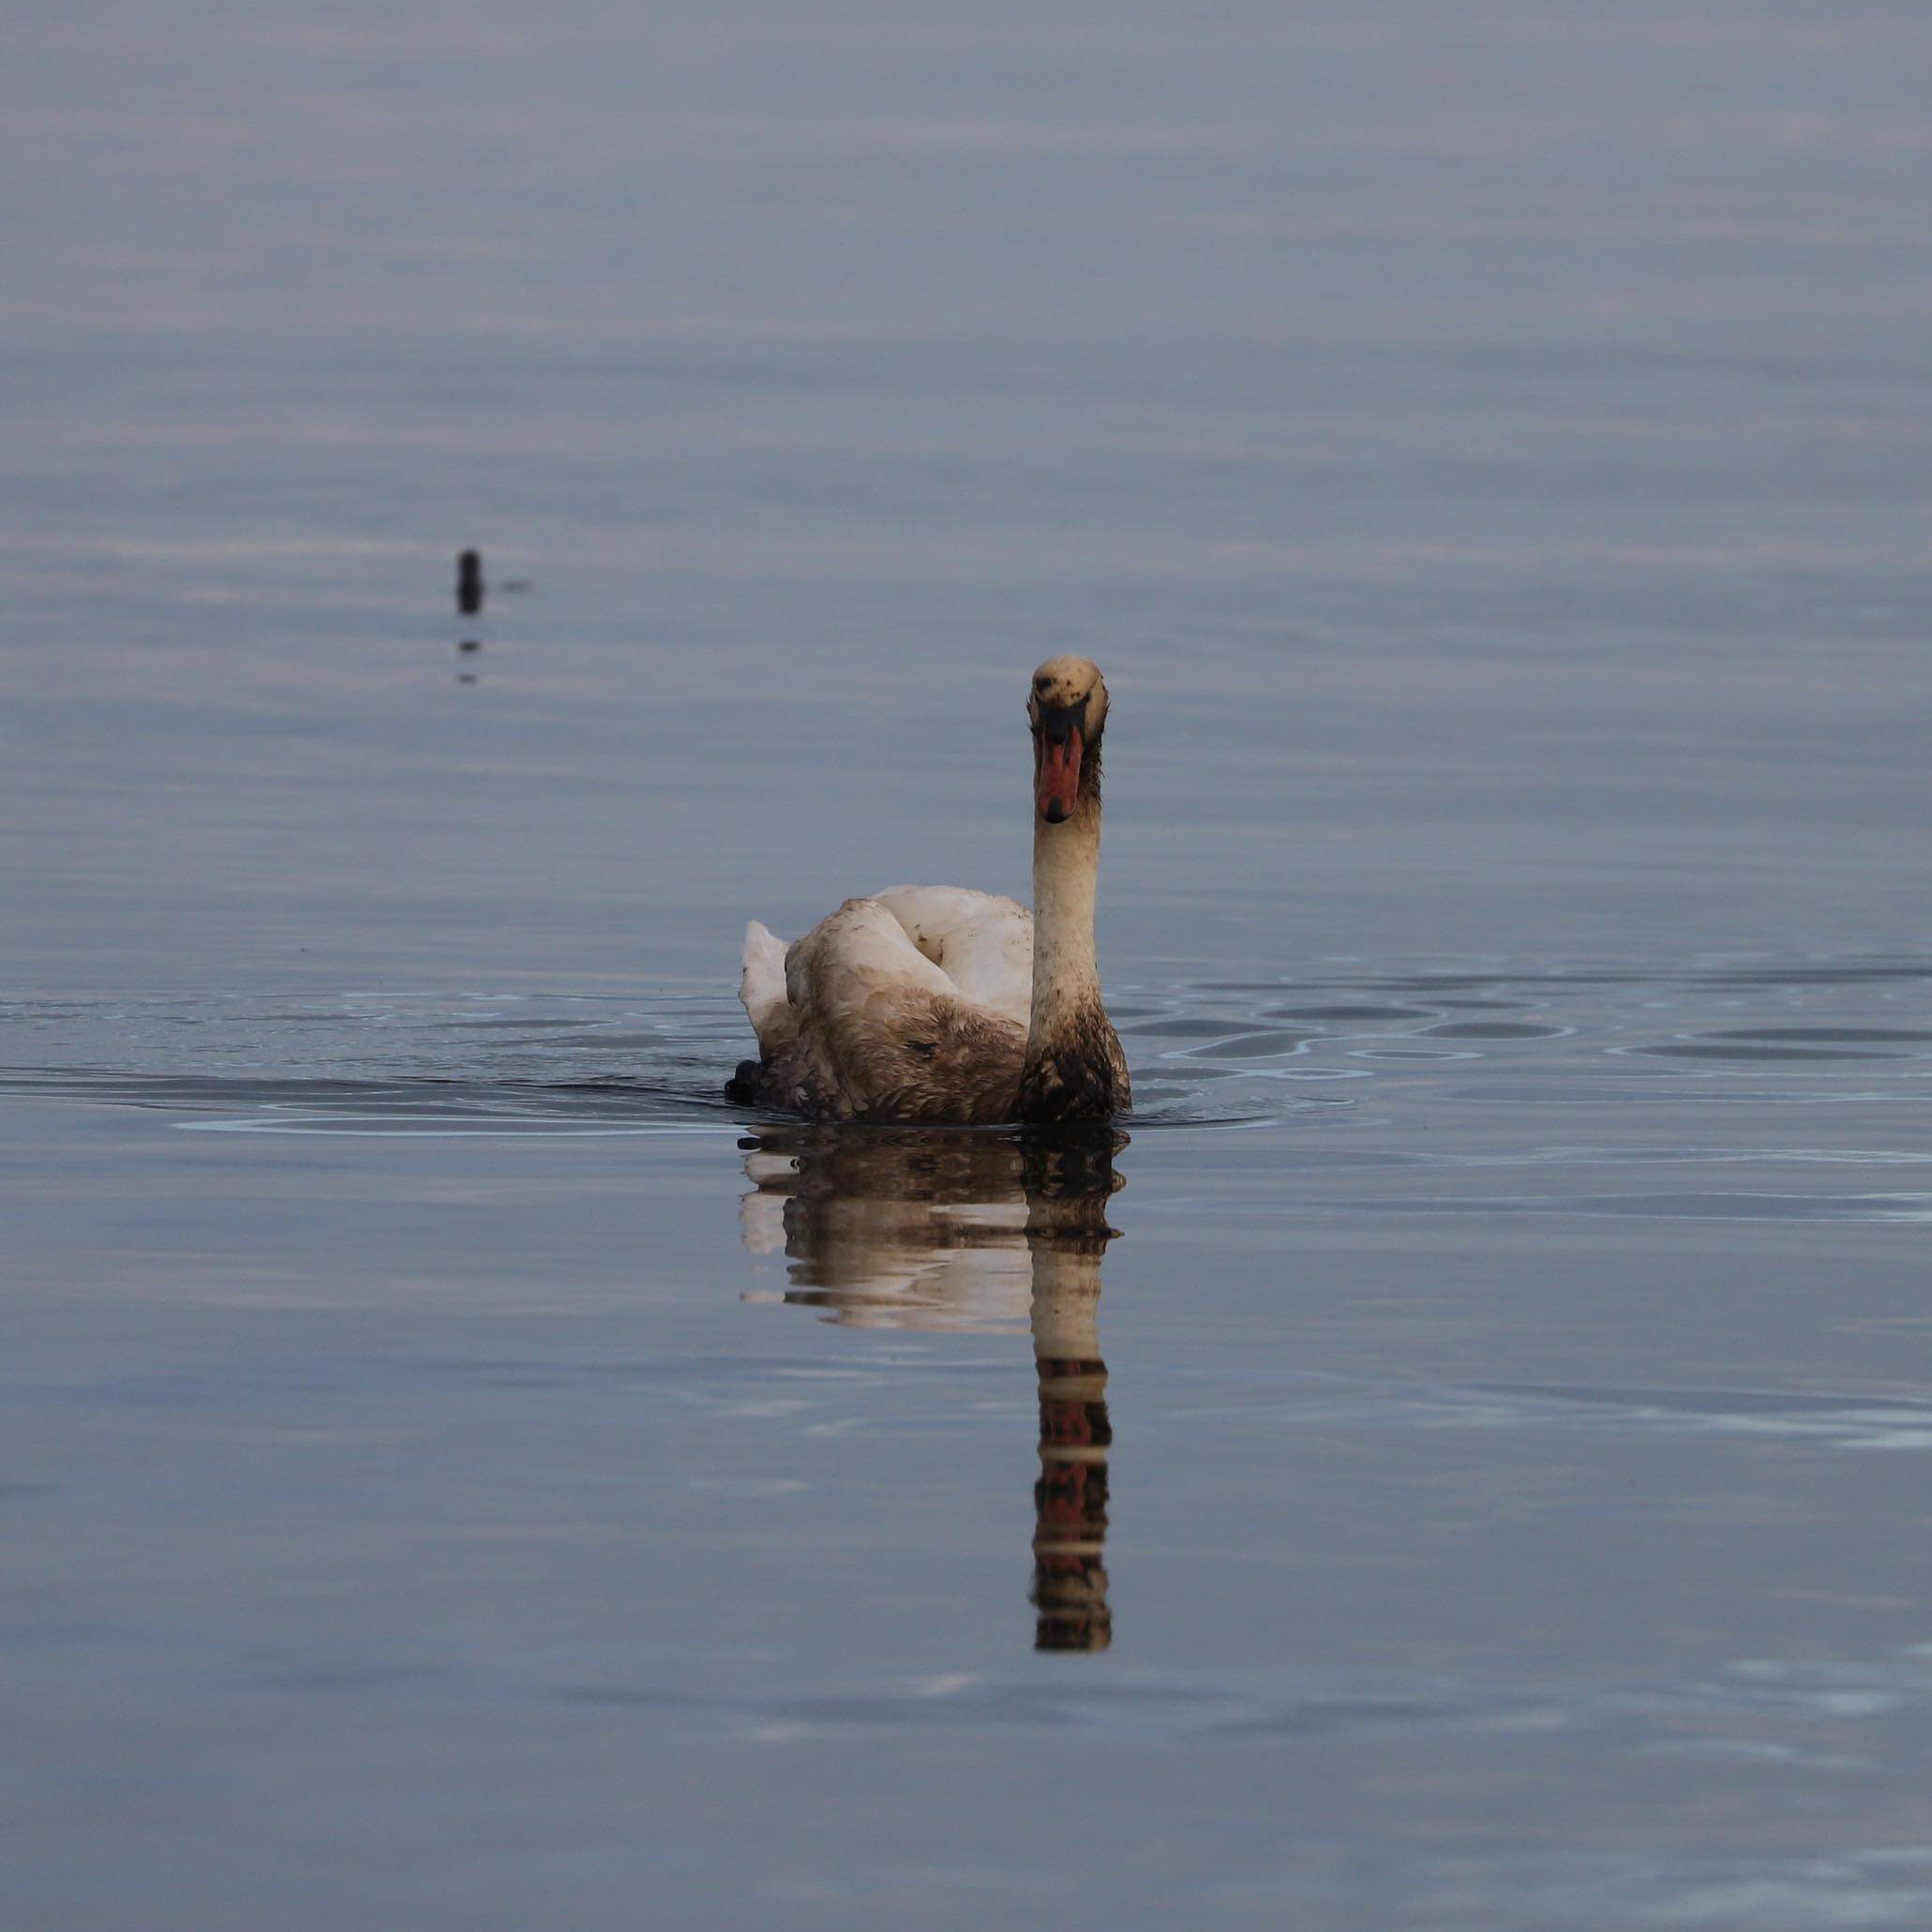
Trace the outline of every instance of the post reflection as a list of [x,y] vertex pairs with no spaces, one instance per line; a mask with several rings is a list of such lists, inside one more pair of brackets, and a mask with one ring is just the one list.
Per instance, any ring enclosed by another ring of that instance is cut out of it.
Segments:
[[768,1129],[742,1144],[752,1190],[741,1201],[743,1237],[754,1252],[784,1252],[789,1264],[785,1302],[813,1307],[841,1325],[1031,1333],[1038,1385],[1040,1475],[1034,1489],[1033,1580],[1037,1650],[1101,1651],[1111,1642],[1112,1618],[1104,1564],[1111,1427],[1098,1327],[1101,1261],[1112,1237],[1107,1204],[1123,1183],[1113,1163],[1128,1138],[1112,1131],[1047,1139],[961,1131],[806,1127]]

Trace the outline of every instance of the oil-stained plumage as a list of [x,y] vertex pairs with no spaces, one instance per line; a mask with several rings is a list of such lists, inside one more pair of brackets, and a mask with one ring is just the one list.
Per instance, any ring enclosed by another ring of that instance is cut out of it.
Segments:
[[1033,677],[1026,706],[1034,741],[1034,913],[1010,899],[959,888],[904,886],[848,901],[788,948],[756,921],[747,927],[740,994],[759,1043],[760,1058],[741,1063],[726,1092],[732,1100],[832,1119],[977,1124],[1106,1119],[1128,1110],[1131,1089],[1124,1056],[1101,998],[1093,933],[1101,815],[1101,752],[1109,699],[1100,670],[1086,659],[1065,655],[1043,664]]

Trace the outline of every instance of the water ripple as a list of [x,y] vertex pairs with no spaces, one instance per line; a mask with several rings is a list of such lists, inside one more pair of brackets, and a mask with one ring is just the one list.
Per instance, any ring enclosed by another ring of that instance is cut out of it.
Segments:
[[[1801,1106],[1932,1097],[1932,1030],[1915,1023],[1925,966],[1916,962],[1806,962],[1651,970],[1535,967],[1309,973],[1131,987],[1115,1008],[1134,1050],[1139,1126],[1288,1123],[1383,1087],[1400,1094],[1409,1123],[1436,1130],[1470,1122],[1469,1101],[1590,1107],[1609,1123],[1633,1108],[1704,1102]],[[722,1102],[721,1083],[748,1042],[741,1015],[726,993],[708,986],[637,995],[352,993],[296,1000],[215,995],[193,1000],[0,1001],[0,1094],[171,1110],[202,1131],[382,1135],[723,1133],[740,1116]],[[1576,1200],[1569,1211],[1916,1220],[1921,1201],[1864,1195],[1767,1206],[1736,1197]],[[1360,1092],[1319,1095],[1307,1089],[1340,1084]],[[1492,1202],[1490,1211],[1559,1205]]]

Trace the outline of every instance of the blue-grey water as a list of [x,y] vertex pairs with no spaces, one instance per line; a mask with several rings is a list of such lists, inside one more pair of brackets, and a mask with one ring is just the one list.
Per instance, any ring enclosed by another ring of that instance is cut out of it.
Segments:
[[[703,1928],[1283,1927],[1304,1932],[1820,1932],[1932,1925],[1932,844],[1925,809],[1932,621],[1932,22],[1918,5],[1809,0],[964,7],[184,6],[15,9],[0,70],[0,1925],[76,1932]],[[1067,649],[1100,659],[1113,689],[1101,956],[1141,1101],[1121,1144],[1039,1149],[999,1136],[811,1131],[727,1108],[719,1087],[749,1040],[731,996],[745,917],[792,935],[848,892],[912,877],[1026,890],[1026,673]],[[487,603],[457,616],[455,554],[482,547]]]

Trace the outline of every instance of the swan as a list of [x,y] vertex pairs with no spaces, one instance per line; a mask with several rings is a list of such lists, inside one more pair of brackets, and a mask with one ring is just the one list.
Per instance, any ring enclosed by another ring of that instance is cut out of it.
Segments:
[[960,888],[905,886],[849,900],[788,948],[756,920],[746,929],[740,993],[761,1056],[740,1063],[726,1098],[829,1119],[970,1124],[1104,1120],[1128,1110],[1131,1095],[1125,1056],[1101,1001],[1093,933],[1101,819],[1101,755],[1109,697],[1099,668],[1071,654],[1048,660],[1032,677],[1027,701],[1035,766],[1032,914],[1011,899]]

